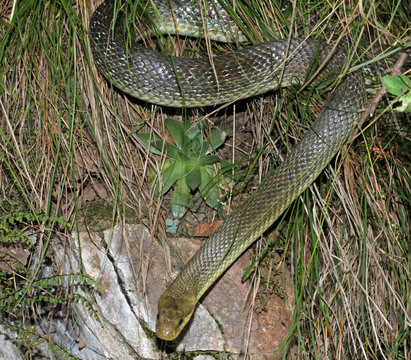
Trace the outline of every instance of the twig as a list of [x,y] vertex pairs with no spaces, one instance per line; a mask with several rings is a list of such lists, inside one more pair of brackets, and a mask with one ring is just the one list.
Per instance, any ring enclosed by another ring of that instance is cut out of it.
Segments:
[[[382,98],[386,93],[386,89],[384,85],[380,90],[374,98],[370,103],[365,110],[364,114],[363,114],[358,122],[357,127],[353,132],[352,137],[351,135],[350,141],[352,141],[358,134],[364,123],[369,116],[372,116]],[[400,74],[403,65],[408,55],[407,51],[400,54],[400,55],[393,67],[387,72],[392,76]]]

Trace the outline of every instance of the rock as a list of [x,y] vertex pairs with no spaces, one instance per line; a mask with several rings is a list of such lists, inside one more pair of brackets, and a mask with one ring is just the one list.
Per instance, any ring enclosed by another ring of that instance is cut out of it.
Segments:
[[[38,344],[34,347],[29,338],[25,338],[28,341],[22,340],[21,332],[8,328],[2,324],[0,324],[0,359],[9,360],[21,360],[29,358],[39,360],[43,360],[50,359],[50,353],[47,346],[45,342]],[[0,320],[4,321],[1,314],[0,315]]]
[[[177,254],[186,262],[199,247],[201,242],[193,239],[172,239],[170,248],[165,250],[143,225],[126,225],[99,233],[81,233],[73,238],[71,249],[59,249],[60,258],[64,263],[64,273],[78,272],[80,268],[80,254],[76,244],[81,243],[81,255],[84,271],[102,284],[102,291],[93,295],[93,307],[97,312],[99,319],[90,315],[86,308],[80,304],[74,306],[74,313],[82,320],[76,323],[75,329],[56,331],[55,338],[66,338],[70,352],[81,358],[90,358],[123,359],[132,358],[159,359],[165,343],[155,337],[154,332],[158,298],[172,278],[176,276],[184,265]],[[203,359],[208,354],[231,354],[236,355],[247,352],[252,359],[270,358],[288,333],[292,314],[286,303],[294,303],[290,297],[287,302],[272,294],[264,298],[265,309],[258,317],[250,305],[249,283],[241,283],[241,278],[249,262],[244,254],[206,294],[197,308],[192,320],[179,338],[168,345],[166,351],[205,352],[199,358]],[[166,253],[172,254],[171,265],[167,266]],[[285,274],[285,279],[289,278],[289,274]]]
[[10,330],[5,328],[4,326],[0,324],[0,359],[7,359],[9,358],[19,360],[24,358],[24,353],[18,343],[19,341],[18,337],[16,333]]

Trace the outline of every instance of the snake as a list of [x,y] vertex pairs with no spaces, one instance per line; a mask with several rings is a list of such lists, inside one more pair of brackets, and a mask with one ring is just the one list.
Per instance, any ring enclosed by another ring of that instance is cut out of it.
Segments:
[[[123,10],[117,11],[115,0],[105,0],[92,14],[89,26],[90,42],[95,64],[100,72],[116,87],[127,94],[149,103],[167,107],[203,107],[232,102],[244,98],[254,96],[286,86],[303,85],[315,72],[315,84],[328,83],[339,76],[347,62],[345,51],[317,40],[301,38],[282,39],[244,47],[239,50],[212,57],[194,58],[178,57],[148,49],[136,40],[130,41],[125,25],[127,17]],[[341,77],[334,87],[319,116],[302,138],[292,149],[283,162],[270,173],[250,198],[231,213],[220,227],[205,242],[161,295],[159,299],[156,323],[156,335],[161,339],[169,341],[176,339],[190,319],[202,295],[239,256],[276,221],[297,197],[313,182],[342,147],[358,122],[366,101],[365,85],[361,73],[353,71]],[[224,6],[217,1],[204,2],[202,10],[197,0],[152,0],[142,3],[142,13],[147,13],[158,21],[158,27],[167,33],[188,36],[203,36],[203,20],[209,28],[207,34],[218,41],[224,38],[230,41],[242,40]]]

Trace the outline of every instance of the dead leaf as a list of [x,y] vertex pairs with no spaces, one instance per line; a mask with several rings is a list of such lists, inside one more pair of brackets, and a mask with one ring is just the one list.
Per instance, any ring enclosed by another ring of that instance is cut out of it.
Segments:
[[78,347],[81,351],[86,345],[79,336],[78,338],[77,336],[76,341],[78,343]]
[[223,222],[223,220],[219,220],[209,223],[202,223],[197,225],[195,231],[194,236],[199,237],[208,237],[214,233],[220,226]]

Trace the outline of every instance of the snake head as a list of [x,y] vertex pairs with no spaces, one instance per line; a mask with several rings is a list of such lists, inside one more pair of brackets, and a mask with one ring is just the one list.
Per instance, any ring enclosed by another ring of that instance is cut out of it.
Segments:
[[161,296],[158,303],[158,309],[156,327],[156,333],[158,337],[164,340],[170,341],[175,339],[190,319],[193,313],[195,306],[194,298],[175,295],[171,295],[166,291]]

